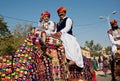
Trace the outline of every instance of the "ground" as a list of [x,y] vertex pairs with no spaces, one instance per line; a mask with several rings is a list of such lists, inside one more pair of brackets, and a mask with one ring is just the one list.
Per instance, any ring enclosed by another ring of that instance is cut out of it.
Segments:
[[107,73],[107,77],[105,77],[103,71],[96,71],[97,79],[97,81],[111,81],[111,73],[110,69]]

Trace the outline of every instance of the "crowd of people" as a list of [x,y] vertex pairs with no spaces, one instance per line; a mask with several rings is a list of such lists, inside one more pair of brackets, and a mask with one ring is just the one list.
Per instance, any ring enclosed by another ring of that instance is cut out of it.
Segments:
[[111,29],[110,29],[107,31],[108,35],[109,38],[112,44],[112,46],[110,50],[111,51],[109,55],[111,57],[107,58],[103,57],[104,56],[99,56],[97,61],[95,57],[94,57],[92,61],[92,64],[89,65],[92,66],[92,68],[96,71],[98,71],[99,70],[104,72],[104,76],[107,76],[107,72],[109,68],[111,70],[111,74],[112,80],[110,81],[119,81],[120,79],[120,62],[119,64],[120,60],[120,26],[119,28],[117,21],[118,23],[118,21],[114,19],[115,20],[112,20],[110,21]]

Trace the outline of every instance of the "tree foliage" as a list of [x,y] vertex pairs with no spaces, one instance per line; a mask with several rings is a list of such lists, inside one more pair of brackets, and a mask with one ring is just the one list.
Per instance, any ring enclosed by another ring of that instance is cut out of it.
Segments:
[[7,23],[5,23],[3,18],[0,18],[0,55],[9,55],[16,51],[20,46],[22,43],[23,45],[24,40],[26,37],[27,33],[31,31],[32,25],[30,24],[26,23],[22,25],[20,24],[16,25],[15,29],[14,27],[12,34],[10,31],[7,27]]
[[10,32],[7,27],[7,23],[2,20],[4,20],[1,16],[0,18],[0,37],[7,35],[10,35]]
[[87,41],[85,42],[85,46],[89,48],[91,51],[91,56],[99,56],[101,53],[102,47],[99,43],[95,44],[93,40],[89,41]]
[[105,49],[106,54],[109,55],[111,53],[111,49],[112,47],[111,46],[107,46]]
[[12,53],[13,46],[12,48],[10,40],[11,38],[11,34],[8,28],[7,27],[7,23],[5,23],[3,18],[1,16],[0,19],[0,55],[4,54],[8,54]]
[[29,32],[31,31],[32,27],[32,25],[30,24],[24,23],[26,24],[20,25],[22,24],[17,24],[13,31],[12,35],[13,37],[12,39],[13,45],[17,50],[19,48],[22,43],[23,45],[24,40],[25,40],[28,33]]

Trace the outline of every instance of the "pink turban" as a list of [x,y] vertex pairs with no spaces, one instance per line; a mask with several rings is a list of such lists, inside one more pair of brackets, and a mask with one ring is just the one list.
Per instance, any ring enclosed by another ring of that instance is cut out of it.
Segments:
[[50,13],[47,11],[45,11],[40,14],[43,16],[47,15],[50,19]]
[[113,19],[115,20],[111,20],[110,23],[112,25],[113,25],[117,24],[117,20]]

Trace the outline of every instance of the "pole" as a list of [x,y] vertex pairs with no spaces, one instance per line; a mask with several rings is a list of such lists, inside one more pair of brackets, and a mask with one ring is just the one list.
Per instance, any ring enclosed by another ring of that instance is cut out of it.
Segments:
[[100,19],[104,19],[104,17],[107,21],[109,29],[111,28],[110,21],[110,16],[117,13],[117,11],[112,11],[112,13],[105,17],[101,16],[100,15]]
[[109,29],[111,28],[110,21],[110,16],[108,16],[106,17]]

